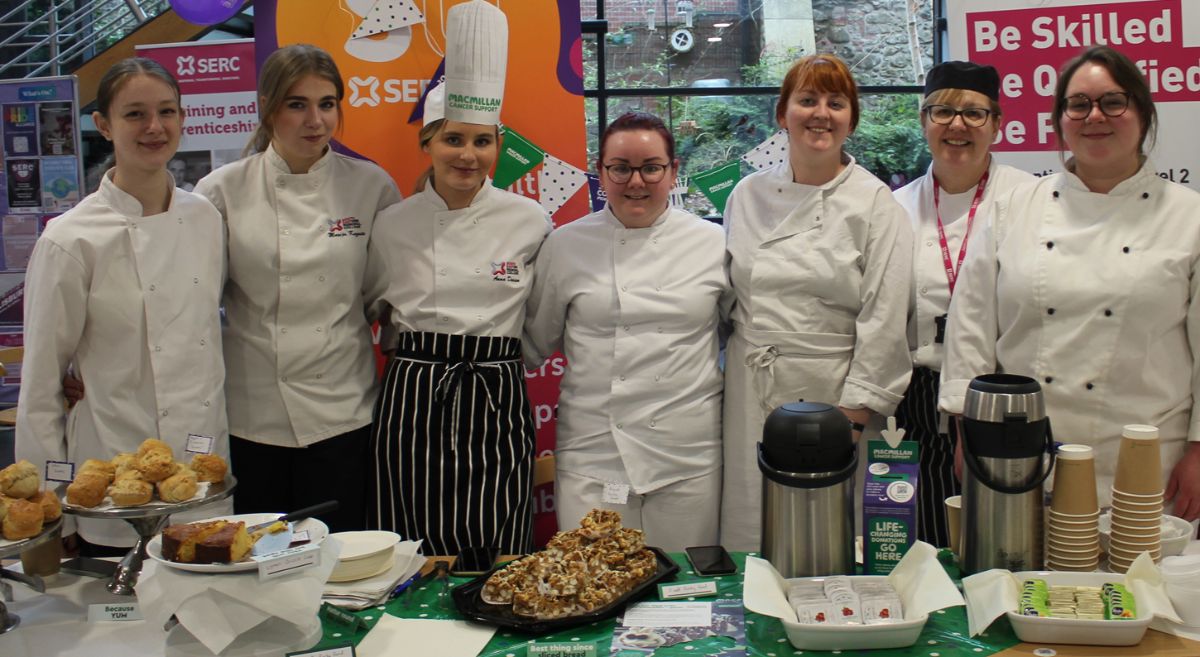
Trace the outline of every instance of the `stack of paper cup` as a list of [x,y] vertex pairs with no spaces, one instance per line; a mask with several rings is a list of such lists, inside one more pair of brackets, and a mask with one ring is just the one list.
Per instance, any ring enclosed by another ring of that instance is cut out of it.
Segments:
[[1130,425],[1124,426],[1112,491],[1112,526],[1109,547],[1109,565],[1113,572],[1125,572],[1140,553],[1146,551],[1157,562],[1162,559],[1160,526],[1163,508],[1163,489],[1160,460],[1160,449],[1157,428],[1149,425]]
[[1099,532],[1099,512],[1093,450],[1087,445],[1066,444],[1058,448],[1051,504],[1047,517],[1046,565],[1048,570],[1092,572],[1099,566],[1100,547]]

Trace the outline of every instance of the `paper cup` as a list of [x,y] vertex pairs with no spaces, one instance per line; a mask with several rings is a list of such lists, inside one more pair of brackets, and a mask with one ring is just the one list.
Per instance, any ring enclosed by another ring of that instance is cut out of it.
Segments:
[[1059,525],[1052,522],[1047,526],[1047,531],[1067,536],[1089,535],[1099,532],[1099,523],[1094,523],[1087,525]]
[[1143,552],[1148,552],[1153,560],[1157,562],[1161,559],[1161,551],[1157,550],[1125,550],[1110,546],[1109,556],[1110,560],[1114,560],[1131,563]]
[[1125,524],[1118,519],[1116,519],[1110,524],[1109,533],[1125,535],[1130,537],[1137,536],[1161,536],[1161,527],[1150,526],[1142,525],[1143,526]]
[[1075,566],[1049,561],[1047,563],[1047,569],[1051,571],[1066,572],[1092,572],[1098,569],[1099,563],[1098,561],[1088,563]]
[[1117,467],[1112,487],[1123,492],[1141,495],[1161,494],[1164,488],[1162,478],[1159,437],[1157,428],[1149,425],[1126,425],[1123,430],[1117,461]]
[[1089,538],[1093,538],[1099,535],[1100,531],[1099,527],[1093,527],[1076,530],[1066,530],[1052,526],[1047,527],[1046,536],[1053,536],[1062,539],[1076,540]]
[[1115,536],[1134,543],[1142,541],[1158,541],[1162,540],[1162,534],[1157,530],[1143,528],[1141,529],[1127,529],[1119,525],[1110,529],[1109,536]]
[[1072,541],[1060,541],[1052,539],[1048,539],[1047,544],[1047,550],[1055,554],[1066,555],[1073,553],[1087,554],[1100,550],[1100,544],[1098,536],[1096,539],[1088,541],[1070,542]]
[[1100,562],[1100,558],[1098,555],[1092,558],[1076,560],[1062,559],[1051,556],[1047,556],[1046,563],[1049,569],[1058,570],[1093,570],[1097,568]]
[[1152,524],[1160,524],[1163,516],[1162,509],[1146,511],[1134,511],[1115,505],[1112,509],[1112,515],[1114,519],[1124,519]]
[[944,502],[947,521],[950,546],[952,553],[958,555],[961,539],[961,517],[962,495],[956,495],[951,497],[946,498]]
[[1099,507],[1096,510],[1088,513],[1078,514],[1073,514],[1061,513],[1051,509],[1046,512],[1049,518],[1061,520],[1067,522],[1085,522],[1099,517],[1100,513]]
[[1121,534],[1114,534],[1110,536],[1110,545],[1122,549],[1133,551],[1159,549],[1161,545],[1161,541],[1156,537],[1134,537]]
[[1093,517],[1084,519],[1065,519],[1059,516],[1048,516],[1047,521],[1049,526],[1055,526],[1067,529],[1076,529],[1094,526],[1098,526],[1099,515]]
[[1076,568],[1081,567],[1090,566],[1094,567],[1099,561],[1099,553],[1097,552],[1094,556],[1077,559],[1065,558],[1052,555],[1047,558],[1048,562],[1058,565],[1072,567]]
[[1164,498],[1164,493],[1142,495],[1125,492],[1114,488],[1110,490],[1112,498],[1133,503],[1161,503]]
[[1100,553],[1099,542],[1097,541],[1089,545],[1069,546],[1062,547],[1055,545],[1048,545],[1048,553],[1059,558],[1076,559],[1082,559],[1096,557]]
[[1151,542],[1161,543],[1161,537],[1155,533],[1138,533],[1126,532],[1118,529],[1109,534],[1109,540],[1127,544],[1145,544]]
[[1051,505],[1051,511],[1065,514],[1078,515],[1098,513],[1099,509],[1093,453],[1092,448],[1085,445],[1067,444],[1062,446],[1057,450]]

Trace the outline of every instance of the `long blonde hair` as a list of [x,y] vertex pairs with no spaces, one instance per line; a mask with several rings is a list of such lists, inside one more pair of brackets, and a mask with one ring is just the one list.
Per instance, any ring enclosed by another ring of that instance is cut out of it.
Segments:
[[265,151],[271,140],[273,132],[270,120],[283,104],[291,87],[308,75],[313,75],[329,81],[335,87],[338,104],[338,131],[342,126],[343,115],[341,105],[344,95],[344,85],[336,64],[330,54],[318,47],[306,44],[294,44],[276,50],[266,59],[259,76],[258,88],[260,121],[242,155]]

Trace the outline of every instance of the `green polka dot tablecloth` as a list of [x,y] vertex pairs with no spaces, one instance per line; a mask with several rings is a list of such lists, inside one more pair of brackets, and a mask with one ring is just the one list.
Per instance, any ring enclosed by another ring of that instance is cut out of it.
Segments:
[[[749,612],[745,613],[747,647],[736,646],[731,638],[715,637],[659,648],[653,653],[657,657],[729,656],[743,654],[755,657],[791,657],[797,655],[826,655],[886,657],[985,657],[1019,644],[1006,619],[1000,619],[983,635],[973,638],[968,637],[965,607],[956,607],[932,613],[916,645],[900,649],[862,651],[856,650],[834,651],[797,650],[788,642],[781,621]],[[406,618],[460,619],[447,590],[470,580],[451,577],[447,586],[434,582],[409,590],[386,604],[354,613],[367,624],[366,628],[356,629],[325,619],[323,639],[313,650],[358,643],[384,613]],[[479,656],[484,657],[526,657],[528,646],[534,643],[586,642],[595,644],[597,657],[609,657],[615,618],[544,636],[532,636],[500,629]],[[719,598],[740,598],[746,553],[732,555],[739,568],[739,574],[714,578],[698,578],[682,554],[670,555],[682,567],[676,582],[713,579],[719,584]],[[957,578],[958,571],[952,565],[946,567],[951,576]],[[942,551],[943,563],[948,552]]]

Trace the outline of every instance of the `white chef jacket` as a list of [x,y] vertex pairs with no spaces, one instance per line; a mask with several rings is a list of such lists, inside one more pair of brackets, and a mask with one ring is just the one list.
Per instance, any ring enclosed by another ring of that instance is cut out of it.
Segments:
[[429,183],[423,191],[382,212],[371,245],[372,268],[383,262],[387,272],[387,286],[383,298],[392,308],[392,324],[400,331],[420,331],[494,337],[521,337],[526,302],[534,275],[534,263],[543,239],[553,226],[548,215],[537,201],[495,188],[488,179],[467,208],[451,211]]
[[561,348],[570,364],[562,380],[558,411],[556,454],[558,469],[629,486],[639,495],[717,470],[721,464],[720,428],[722,377],[718,362],[718,323],[732,303],[732,291],[725,269],[724,235],[720,227],[679,209],[668,209],[649,227],[628,229],[606,208],[552,231],[539,254],[539,270],[529,302],[524,345],[527,364],[532,370]]
[[795,183],[787,160],[743,179],[729,196],[725,217],[730,273],[737,301],[733,311],[734,331],[726,353],[724,432],[724,475],[721,528],[721,544],[734,550],[758,550],[761,507],[761,478],[755,452],[767,414],[777,406],[801,399],[891,415],[906,389],[912,372],[905,332],[913,239],[906,215],[884,184],[847,156],[845,170],[820,187]]
[[[947,313],[951,297],[937,230],[937,214],[933,200],[934,177],[931,164],[927,173],[893,193],[897,202],[907,211],[914,236],[913,270],[907,329],[908,342],[914,367],[924,367],[937,371],[941,371],[944,345],[935,341],[937,330],[935,319]],[[988,181],[976,212],[972,232],[977,233],[986,221],[996,200],[1007,196],[1018,186],[1037,180],[1030,174],[1010,166],[998,164],[993,157],[988,169]],[[951,260],[957,268],[960,250],[967,228],[967,219],[977,188],[973,186],[965,192],[950,195],[943,188],[940,193],[941,216]]]
[[195,190],[209,198],[224,215],[228,234],[228,276],[223,297],[227,322],[224,344],[227,370],[226,386],[232,435],[268,445],[291,447],[305,446],[370,424],[376,393],[376,370],[370,324],[375,318],[381,273],[366,272],[368,247],[378,211],[399,201],[399,192],[388,174],[375,164],[329,151],[305,174],[294,174],[270,145],[267,150],[223,166],[200,181]]
[[1055,440],[1094,446],[1099,492],[1107,504],[1122,427],[1131,422],[1159,426],[1163,456],[1164,482],[1181,455],[1186,440],[1200,440],[1200,417],[1195,408],[1200,375],[1195,355],[1200,349],[1200,219],[1200,194],[1158,177],[1150,161],[1107,194],[1091,193],[1074,173],[1062,173],[1040,179],[996,204],[991,221],[973,237],[951,307],[939,404],[943,410],[961,414],[967,387],[973,376],[1000,371],[1033,377],[1041,384]]
[[[139,201],[113,184],[110,173],[102,177],[100,188],[74,208],[49,222],[34,248],[26,273],[24,318],[25,348],[16,424],[16,455],[42,468],[47,460],[70,461],[79,466],[88,458],[108,460],[120,452],[134,452],[145,438],[156,437],[171,445],[177,458],[186,462],[185,447],[190,433],[214,438],[213,452],[228,458],[228,438],[218,309],[224,261],[223,233],[219,214],[203,197],[175,188],[167,211],[146,217]],[[111,545],[131,544],[136,536],[124,522],[81,519],[78,530],[88,541]],[[87,395],[64,415],[63,378],[72,362]],[[202,516],[228,512],[229,504],[205,507]]]

